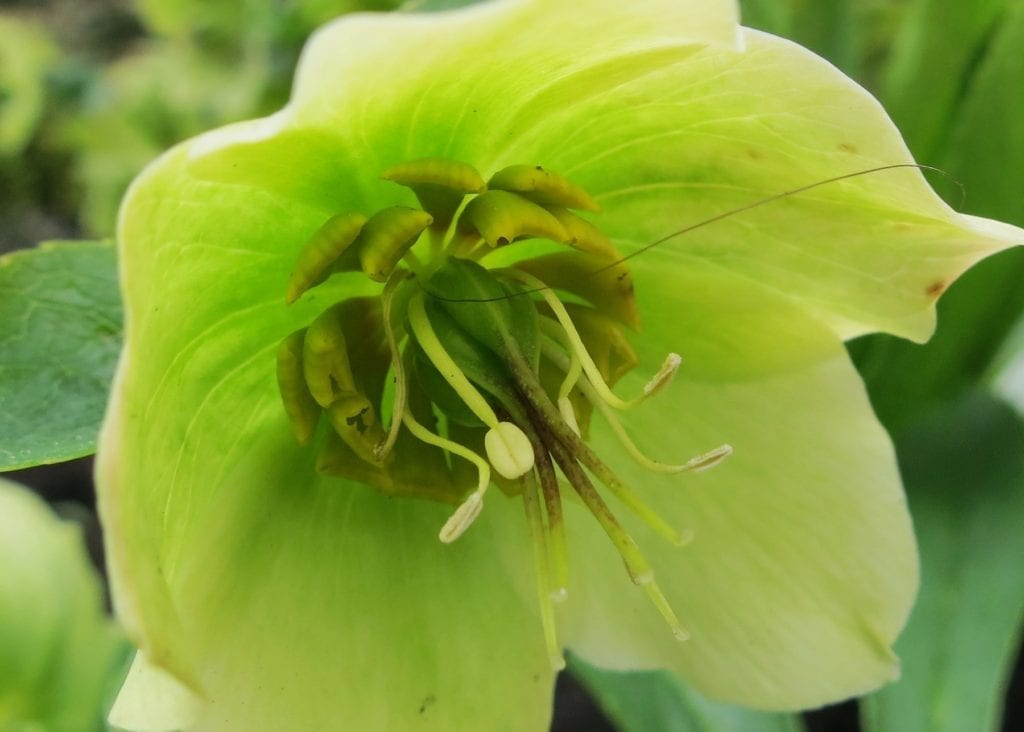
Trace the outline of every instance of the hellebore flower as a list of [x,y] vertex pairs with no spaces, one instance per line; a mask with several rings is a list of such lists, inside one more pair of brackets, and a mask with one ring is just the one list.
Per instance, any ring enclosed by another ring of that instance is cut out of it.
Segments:
[[[601,666],[666,667],[714,698],[775,710],[805,707],[868,691],[898,674],[890,645],[903,625],[916,590],[916,552],[892,451],[842,346],[843,339],[878,330],[924,341],[933,329],[935,298],[978,258],[1024,239],[1016,228],[954,213],[911,167],[859,175],[785,196],[642,250],[689,224],[825,179],[911,161],[900,137],[875,100],[821,59],[784,40],[739,28],[734,2],[588,2],[586,6],[507,0],[440,15],[353,15],[318,32],[305,52],[290,105],[276,116],[208,134],[171,150],[134,185],[119,223],[128,335],[102,440],[98,474],[117,611],[142,651],[114,716],[124,726],[211,729],[543,729],[548,722],[553,675],[562,646]],[[633,453],[607,418],[597,372],[627,399],[649,387],[653,395],[618,418],[645,454],[700,467],[734,455],[704,475],[675,475]],[[158,669],[191,700],[172,720],[133,715]],[[486,268],[444,258],[442,251],[477,257]],[[387,440],[394,413],[402,425],[392,446]],[[576,347],[560,302],[580,331]],[[495,268],[533,257],[519,272]]]

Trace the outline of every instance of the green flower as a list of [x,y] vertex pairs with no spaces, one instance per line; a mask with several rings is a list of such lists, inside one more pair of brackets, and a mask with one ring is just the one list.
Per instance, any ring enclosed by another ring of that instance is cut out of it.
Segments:
[[[128,336],[103,438],[98,471],[117,611],[143,652],[114,712],[117,723],[223,729],[542,729],[548,723],[553,674],[562,645],[598,665],[623,668],[666,667],[714,698],[775,710],[807,707],[867,691],[897,676],[891,645],[906,619],[918,583],[915,547],[890,442],[875,418],[841,341],[876,330],[924,341],[932,332],[937,295],[973,261],[1024,239],[1020,229],[952,212],[910,167],[846,178],[760,205],[642,251],[643,247],[696,222],[814,182],[910,161],[910,155],[876,101],[822,60],[784,40],[739,28],[732,2],[588,2],[586,10],[534,0],[508,0],[437,15],[356,15],[321,30],[306,50],[290,106],[272,117],[214,132],[170,151],[137,182],[123,208],[120,232]],[[681,460],[727,442],[735,454],[705,475],[659,475],[636,459],[605,418],[606,401],[575,391],[553,410],[565,372],[588,353],[619,395],[635,396],[664,361],[657,393],[619,419],[642,450],[663,460]],[[390,380],[406,365],[407,410],[421,425],[441,414],[454,455],[417,440],[408,421],[390,453],[381,449],[392,419]],[[573,346],[556,301],[531,307],[556,295],[608,327],[579,328],[586,354]],[[560,520],[547,498],[564,499],[568,596],[558,604]],[[539,238],[498,247],[478,268],[438,257],[438,249],[479,255],[522,234]],[[582,220],[602,231],[613,249],[580,254]],[[142,702],[156,685],[189,698],[158,713]],[[524,265],[530,276],[496,273],[497,264],[546,255],[562,258]],[[483,499],[473,467],[506,475]],[[608,512],[580,489],[590,471]],[[560,464],[567,481],[545,480],[546,456]],[[631,349],[622,335],[635,314],[643,323]],[[523,164],[560,174],[533,185]],[[452,202],[468,190],[467,205],[451,228]],[[505,195],[481,194],[474,169]],[[571,410],[587,442],[562,429]],[[664,539],[675,531],[693,538],[684,548]],[[415,280],[394,281],[406,265],[419,272]],[[614,251],[639,255],[616,265]]]

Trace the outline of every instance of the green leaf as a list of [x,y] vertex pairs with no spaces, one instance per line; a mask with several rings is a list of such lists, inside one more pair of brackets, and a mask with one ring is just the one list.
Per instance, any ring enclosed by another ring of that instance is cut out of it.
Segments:
[[881,93],[881,98],[919,159],[935,162],[961,91],[976,58],[1007,4],[1007,0],[976,0],[972,2],[957,0],[916,0],[908,13],[894,46]]
[[9,732],[88,732],[103,729],[104,706],[110,696],[111,684],[119,678],[128,647],[105,614],[100,580],[90,563],[78,528],[59,519],[42,500],[24,487],[0,478],[0,625],[0,729]]
[[122,314],[116,278],[115,248],[109,243],[54,243],[0,257],[0,432],[4,437],[0,447],[0,470],[10,470],[71,459],[93,453],[121,341]]
[[897,444],[921,549],[922,581],[920,597],[905,632],[895,646],[903,661],[903,680],[866,699],[863,715],[869,732],[935,732],[997,729],[1004,690],[1017,648],[1024,605],[1024,533],[1020,529],[1024,522],[1024,422],[1012,409],[988,395],[975,393],[934,413]]
[[665,672],[614,672],[601,670],[572,655],[569,660],[569,670],[594,696],[603,710],[622,732],[802,732],[804,727],[798,715],[764,713],[709,701]]
[[30,139],[42,114],[46,100],[44,80],[55,56],[54,49],[43,28],[15,17],[0,16],[0,155],[17,154]]

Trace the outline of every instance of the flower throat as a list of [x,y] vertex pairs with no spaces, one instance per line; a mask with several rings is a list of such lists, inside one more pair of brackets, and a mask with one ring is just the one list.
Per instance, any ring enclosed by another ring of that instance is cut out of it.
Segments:
[[[285,409],[299,443],[309,444],[324,413],[330,426],[317,456],[317,471],[362,482],[390,495],[431,499],[455,506],[439,537],[448,544],[463,534],[479,514],[492,481],[505,495],[522,500],[531,538],[544,634],[553,667],[565,666],[556,634],[553,604],[566,598],[570,582],[561,486],[568,483],[614,544],[632,581],[643,588],[679,640],[688,637],[654,579],[653,569],[595,486],[595,480],[652,529],[679,546],[688,540],[638,497],[586,443],[595,407],[632,458],[652,472],[671,473],[709,469],[732,452],[727,444],[679,465],[650,460],[631,440],[615,415],[657,394],[671,382],[681,359],[670,353],[639,394],[626,400],[611,391],[616,382],[639,364],[624,331],[639,326],[632,280],[626,260],[598,228],[575,212],[600,210],[583,189],[541,166],[514,165],[497,172],[487,182],[468,164],[436,158],[399,164],[382,177],[414,191],[421,208],[390,206],[369,217],[348,212],[330,218],[301,250],[286,291],[289,304],[336,272],[360,271],[383,286],[380,296],[348,298],[329,307],[307,327],[288,336],[278,348],[277,375]],[[527,239],[549,241],[556,251],[523,258],[508,268],[488,269],[481,264],[492,252]],[[388,423],[381,416],[390,401]]]

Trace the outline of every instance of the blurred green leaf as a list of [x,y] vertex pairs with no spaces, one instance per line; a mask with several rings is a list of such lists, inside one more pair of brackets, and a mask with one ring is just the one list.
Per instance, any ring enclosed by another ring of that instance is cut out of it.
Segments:
[[603,670],[590,665],[576,657],[570,656],[568,667],[571,673],[590,691],[606,714],[621,732],[800,732],[805,729],[799,715],[764,713],[712,702],[686,687],[668,672],[616,672]]
[[42,114],[46,100],[45,78],[55,58],[55,49],[42,27],[16,17],[0,15],[0,155],[17,154],[30,139]]
[[80,532],[72,523],[59,520],[44,502],[22,486],[0,479],[0,626],[0,730],[7,732],[90,732],[106,728],[103,721],[113,682],[122,678],[129,647],[106,616],[100,580],[88,559]]
[[71,459],[93,453],[121,341],[122,313],[118,290],[115,251],[111,243],[47,243],[35,249],[16,252],[0,258],[0,471]]
[[1007,6],[1007,0],[913,0],[894,45],[881,90],[881,99],[903,133],[918,159],[935,164],[941,159],[939,152],[949,128],[951,119],[973,66]]
[[972,213],[1005,220],[1024,226],[1024,3],[1016,2],[1007,8],[959,106],[952,127],[950,139],[940,164],[963,185],[966,191],[966,205]]
[[1011,408],[987,394],[973,393],[935,412],[897,443],[920,545],[922,564],[921,594],[908,626],[895,648],[903,663],[903,679],[865,700],[862,717],[868,732],[981,732],[998,729],[1005,687],[1015,657],[1024,611],[1024,483],[1024,422]]

